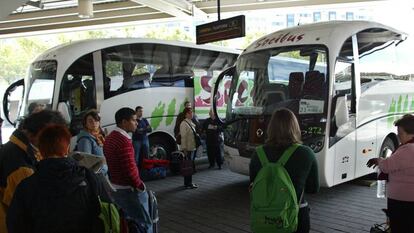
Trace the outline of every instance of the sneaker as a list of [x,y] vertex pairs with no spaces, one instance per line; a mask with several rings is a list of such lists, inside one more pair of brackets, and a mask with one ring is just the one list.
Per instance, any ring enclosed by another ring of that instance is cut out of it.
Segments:
[[207,168],[210,169],[214,167],[215,166],[211,165]]
[[187,185],[187,189],[194,189],[198,188],[198,185],[193,183],[194,184],[192,184],[188,186]]

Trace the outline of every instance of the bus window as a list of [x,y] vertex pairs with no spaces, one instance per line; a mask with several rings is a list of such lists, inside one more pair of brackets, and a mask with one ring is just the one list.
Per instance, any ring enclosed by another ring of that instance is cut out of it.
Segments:
[[352,82],[352,65],[351,63],[338,60],[335,67],[335,80],[334,87],[335,95],[343,95],[347,94],[349,95],[351,94]]
[[92,54],[87,54],[74,62],[68,69],[63,77],[60,89],[59,98],[59,102],[64,102],[68,103],[71,113],[72,117],[71,126],[72,133],[76,134],[82,127],[81,121],[84,113],[89,110],[96,108],[96,93],[93,60]]
[[30,71],[30,77],[32,80],[29,91],[28,95],[28,99],[26,107],[28,107],[32,103],[34,103],[46,106],[47,108],[51,108],[52,101],[54,90],[54,84],[55,84],[57,64],[56,61],[44,61],[38,62],[32,64]]
[[124,45],[112,47],[102,50],[103,57],[104,82],[104,98],[106,99],[119,94],[139,89],[148,88],[154,86],[151,82],[165,80],[162,78],[169,78],[170,68],[168,52],[168,48],[164,45],[150,44],[130,44],[128,45]]
[[[355,117],[356,110],[355,91],[354,78],[355,80],[354,69],[354,57],[353,52],[352,37],[349,37],[344,43],[342,47],[336,62],[335,67],[334,96],[335,95],[332,112],[331,115],[333,118],[330,131],[330,145],[332,145],[342,138],[347,135],[355,129],[356,115]],[[338,98],[344,96],[347,104],[349,121],[342,125],[338,125],[335,114],[340,106],[337,106],[336,100]]]
[[[373,33],[371,33],[369,29],[361,32],[357,34],[358,40],[358,47],[360,48],[359,63],[359,68],[361,80],[361,84],[366,84],[375,81],[389,80],[397,77],[396,73],[397,73],[395,46],[396,41],[385,39],[385,41],[379,41],[378,37],[375,37],[375,40],[371,39]],[[362,85],[360,90],[364,91],[364,85]]]

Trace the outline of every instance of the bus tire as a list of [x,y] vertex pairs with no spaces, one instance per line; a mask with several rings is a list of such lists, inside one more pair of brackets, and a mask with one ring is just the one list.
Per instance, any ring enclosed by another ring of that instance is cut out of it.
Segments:
[[156,153],[156,155],[158,159],[167,159],[169,160],[171,153],[177,149],[176,144],[169,137],[162,135],[154,135],[149,137],[150,150],[150,154],[155,146],[161,153]]
[[390,156],[395,149],[395,145],[393,141],[390,137],[386,137],[382,145],[379,153],[379,157],[381,158],[385,158]]
[[[393,140],[388,136],[384,139],[381,148],[378,154],[378,158],[386,158],[386,156],[388,152],[390,156],[390,152],[392,153],[395,149],[395,145]],[[378,175],[376,171],[373,171],[373,172],[365,176],[367,179],[372,180],[376,180]]]

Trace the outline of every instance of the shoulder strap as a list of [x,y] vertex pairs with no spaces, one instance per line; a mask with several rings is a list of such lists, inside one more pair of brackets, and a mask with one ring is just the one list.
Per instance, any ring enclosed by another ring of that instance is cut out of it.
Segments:
[[289,159],[290,157],[296,150],[300,145],[301,144],[292,144],[291,146],[284,151],[282,155],[277,162],[278,163],[280,163],[283,167]]
[[269,162],[266,155],[264,150],[263,147],[264,146],[259,146],[256,148],[256,152],[261,163],[262,167],[266,166]]
[[195,133],[196,133],[194,129],[189,122],[184,119],[184,120],[189,126],[195,135]]
[[83,136],[82,136],[77,139],[77,143],[79,143],[80,140],[84,139],[88,139],[90,141],[94,140],[90,137],[85,135]]

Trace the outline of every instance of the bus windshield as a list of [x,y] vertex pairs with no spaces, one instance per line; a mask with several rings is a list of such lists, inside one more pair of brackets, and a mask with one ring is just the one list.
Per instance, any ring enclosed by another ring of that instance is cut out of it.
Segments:
[[[259,120],[262,132],[266,129],[271,115],[276,109],[287,108],[294,112],[298,118],[302,131],[302,137],[305,141],[308,134],[309,139],[324,135],[327,108],[328,86],[328,71],[327,50],[325,46],[306,45],[292,47],[272,48],[242,55],[238,60],[229,93],[229,99],[227,103],[227,108],[226,121],[233,124],[229,129],[231,135],[236,137],[240,136],[237,140],[240,142],[244,141],[238,129],[246,128],[243,124],[254,124],[255,119]],[[247,131],[246,133],[245,142],[250,141]],[[262,143],[264,139],[262,136],[258,143]],[[247,127],[253,129],[253,125]]]
[[42,105],[48,108],[51,108],[52,101],[56,76],[57,62],[52,60],[43,61],[35,62],[31,65],[29,76],[30,75],[29,79],[31,83],[28,95],[28,99],[26,109],[27,113],[27,107],[33,104],[37,104]]

